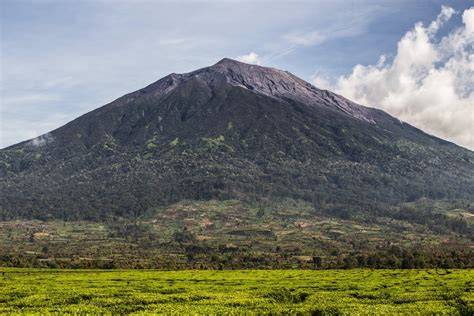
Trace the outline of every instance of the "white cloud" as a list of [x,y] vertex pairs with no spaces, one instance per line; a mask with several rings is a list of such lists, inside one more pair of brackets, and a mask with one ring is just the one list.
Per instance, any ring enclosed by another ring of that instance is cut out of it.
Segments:
[[465,10],[463,14],[462,18],[466,28],[466,32],[470,33],[474,33],[474,11],[472,7],[470,10]]
[[289,45],[296,47],[301,46],[311,46],[321,44],[327,41],[336,39],[352,37],[360,34],[365,31],[367,22],[366,21],[362,22],[354,21],[353,23],[339,27],[332,26],[331,28],[325,28],[320,31],[318,30],[313,30],[305,32],[298,31],[285,34],[283,37]]
[[239,61],[250,64],[254,64],[259,65],[261,64],[261,59],[260,61],[259,55],[253,52],[248,53],[250,54],[238,56],[236,59]]
[[436,20],[431,23],[428,28],[428,33],[429,31],[430,35],[434,35],[439,29],[442,25],[442,24],[451,18],[456,12],[454,9],[448,6],[442,6],[440,14],[438,15]]
[[323,42],[326,38],[326,36],[325,36],[318,31],[310,31],[310,32],[303,33],[305,32],[298,33],[294,32],[295,33],[290,33],[285,35],[284,38],[291,44],[306,46],[314,45]]
[[48,143],[53,141],[53,138],[51,134],[49,133],[45,133],[47,134],[44,134],[32,139],[29,143],[31,146],[36,147],[40,147]]
[[398,41],[397,53],[391,62],[387,62],[385,56],[381,56],[379,61],[374,65],[356,65],[350,74],[340,77],[333,86],[319,76],[315,76],[314,81],[315,85],[322,83],[323,87],[333,90],[359,103],[383,109],[393,115],[430,133],[474,150],[474,8],[466,9],[462,16],[464,25],[440,39],[436,38],[437,31],[455,12],[452,8],[443,6],[440,14],[430,25],[424,26],[420,21]]
[[60,113],[50,114],[45,118],[42,113],[34,112],[31,117],[25,118],[21,118],[13,113],[5,113],[4,115],[0,115],[0,125],[7,127],[0,130],[0,149],[22,141],[30,139],[30,145],[39,145],[48,141],[52,140],[52,138],[48,136],[48,132],[66,123],[72,119],[77,117],[78,113]]
[[[302,46],[316,46],[328,41],[332,41],[343,38],[350,38],[367,32],[372,19],[383,11],[383,6],[360,5],[356,11],[346,10],[340,10],[337,15],[329,15],[326,17],[322,17],[317,21],[311,21],[312,28],[308,29],[306,26],[293,28],[290,32],[283,35],[283,42],[293,50]],[[330,16],[329,20],[324,20]]]

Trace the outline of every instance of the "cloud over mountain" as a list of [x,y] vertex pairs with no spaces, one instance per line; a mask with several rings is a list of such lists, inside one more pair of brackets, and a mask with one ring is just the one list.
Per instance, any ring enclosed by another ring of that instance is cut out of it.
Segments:
[[252,64],[261,65],[261,61],[259,55],[253,52],[250,52],[249,54],[238,56],[236,59],[239,61],[246,63]]
[[357,102],[380,108],[428,132],[452,141],[474,150],[474,7],[462,12],[463,25],[442,37],[437,36],[442,25],[455,14],[461,14],[444,5],[436,20],[427,25],[419,22],[399,40],[396,55],[390,60],[383,55],[375,65],[356,65],[350,74],[340,77],[335,84],[328,83],[324,78],[316,77],[313,81],[317,86],[333,90]]

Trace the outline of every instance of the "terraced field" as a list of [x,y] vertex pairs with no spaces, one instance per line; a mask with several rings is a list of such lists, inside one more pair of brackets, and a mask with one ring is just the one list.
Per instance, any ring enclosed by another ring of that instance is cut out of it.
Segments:
[[[183,201],[167,207],[152,210],[135,221],[123,219],[110,220],[101,222],[83,221],[37,220],[20,220],[0,221],[0,266],[8,267],[53,268],[120,268],[124,269],[149,268],[173,270],[194,269],[251,269],[309,269],[315,267],[315,259],[320,260],[316,268],[353,268],[357,267],[380,268],[473,268],[474,249],[470,238],[436,223],[420,223],[419,219],[401,218],[397,220],[381,216],[374,220],[359,218],[335,218],[317,211],[312,205],[301,201],[286,200],[279,204],[260,205],[231,200],[223,201],[211,200],[207,201]],[[456,209],[431,201],[424,201],[426,205],[410,204],[408,214],[416,214],[419,209],[431,209],[438,214],[447,214],[454,221],[449,225],[460,224],[474,228],[474,218],[468,220],[462,219],[469,214],[466,209]]]
[[424,315],[433,314],[460,315],[472,315],[474,311],[474,270],[371,270],[367,269],[345,270],[247,270],[225,271],[206,270],[194,271],[118,270],[66,270],[12,269],[2,268],[0,272],[0,314],[96,313],[105,314],[132,314],[136,315],[157,313],[174,314],[210,314],[221,313],[236,314],[249,313],[272,314],[353,315],[384,314]]

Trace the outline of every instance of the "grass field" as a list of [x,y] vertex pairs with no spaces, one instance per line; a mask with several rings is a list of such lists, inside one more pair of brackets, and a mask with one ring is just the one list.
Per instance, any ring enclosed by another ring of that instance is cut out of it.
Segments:
[[249,313],[270,314],[355,315],[378,314],[390,315],[395,314],[415,315],[420,314],[474,315],[474,270],[371,270],[367,269],[353,270],[291,270],[187,271],[125,270],[65,270],[9,269],[0,269],[0,314],[51,314],[55,313],[146,314],[154,313],[177,314],[236,314]]

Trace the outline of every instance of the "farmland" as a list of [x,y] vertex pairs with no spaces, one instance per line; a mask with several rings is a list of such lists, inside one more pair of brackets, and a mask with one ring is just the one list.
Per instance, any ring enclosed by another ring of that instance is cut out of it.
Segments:
[[[173,270],[194,269],[272,269],[353,268],[357,267],[376,268],[473,268],[474,250],[470,236],[452,228],[460,227],[471,233],[474,222],[474,217],[465,218],[468,210],[430,201],[404,206],[406,210],[395,220],[381,215],[375,221],[362,218],[337,218],[318,211],[313,205],[299,201],[283,201],[279,204],[262,205],[246,203],[234,200],[222,201],[184,201],[165,208],[151,210],[148,214],[133,221],[122,218],[99,222],[88,221],[34,220],[22,220],[0,221],[0,266],[8,267],[53,268],[119,268],[124,269],[149,268]],[[434,215],[419,215],[423,209],[431,209]],[[438,216],[444,216],[445,220],[434,221]],[[393,212],[402,212],[394,207]]]
[[1,268],[0,273],[0,313],[22,313],[33,314],[66,313],[136,314],[161,313],[190,314],[231,313],[238,314],[252,312],[265,314],[284,313],[298,313],[318,315],[412,314],[429,314],[472,315],[474,308],[474,269],[458,270],[435,269],[421,270],[375,270],[365,269],[343,270],[236,270],[232,271],[202,270],[169,271],[149,270],[70,270]]

